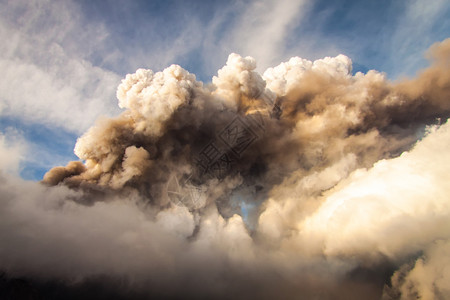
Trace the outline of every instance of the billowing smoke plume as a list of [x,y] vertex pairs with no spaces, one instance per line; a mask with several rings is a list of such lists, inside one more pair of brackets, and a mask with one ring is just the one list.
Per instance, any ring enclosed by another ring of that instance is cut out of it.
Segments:
[[387,80],[384,74],[374,71],[352,75],[352,61],[344,55],[312,61],[296,57],[259,75],[254,58],[231,54],[210,85],[205,85],[179,66],[173,65],[161,72],[141,69],[126,76],[116,91],[120,106],[125,111],[116,118],[100,120],[77,141],[75,152],[81,161],[54,168],[45,175],[42,184],[28,183],[4,175],[1,194],[0,269],[9,277],[27,277],[44,293],[49,282],[57,281],[69,292],[89,282],[110,282],[115,296],[168,298],[307,299],[374,299],[446,298],[450,296],[448,247],[450,235],[450,177],[447,170],[450,160],[450,123],[450,43],[449,38],[429,49],[431,66],[414,78],[394,83]]

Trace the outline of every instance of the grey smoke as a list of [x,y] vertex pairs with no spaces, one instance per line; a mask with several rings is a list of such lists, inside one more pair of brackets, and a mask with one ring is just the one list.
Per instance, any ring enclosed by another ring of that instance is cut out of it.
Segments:
[[23,277],[42,282],[58,280],[67,287],[81,285],[100,276],[107,276],[106,282],[123,279],[125,289],[160,298],[227,298],[296,299],[300,298],[347,299],[407,298],[411,295],[429,299],[448,295],[447,274],[437,262],[447,262],[445,249],[450,235],[447,174],[445,167],[450,161],[447,148],[450,143],[449,125],[446,121],[450,114],[450,43],[448,39],[430,48],[431,65],[415,78],[393,83],[377,70],[351,75],[351,59],[343,55],[311,62],[297,57],[258,75],[254,58],[231,54],[226,64],[208,85],[197,81],[194,75],[175,64],[158,73],[141,69],[125,77],[117,91],[119,106],[125,110],[118,117],[101,119],[76,142],[75,153],[81,160],[51,169],[40,183],[28,182],[3,174],[0,206],[0,268],[10,277]]

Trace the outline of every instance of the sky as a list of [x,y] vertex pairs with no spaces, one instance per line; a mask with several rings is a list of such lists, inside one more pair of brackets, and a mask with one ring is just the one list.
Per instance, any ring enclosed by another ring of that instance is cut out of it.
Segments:
[[0,1],[0,34],[3,41],[0,51],[2,67],[4,74],[0,89],[0,126],[3,142],[10,147],[16,147],[24,158],[17,167],[11,169],[25,179],[40,180],[45,172],[51,167],[76,158],[72,151],[77,137],[93,125],[98,116],[113,116],[120,113],[115,94],[121,79],[139,68],[146,68],[158,71],[177,63],[207,84],[232,52],[255,58],[260,72],[296,56],[312,60],[342,53],[353,59],[353,72],[375,69],[385,73],[393,80],[412,75],[428,64],[423,54],[430,45],[447,37],[450,31],[448,2],[444,0],[424,1],[268,1],[126,1],[39,1]]

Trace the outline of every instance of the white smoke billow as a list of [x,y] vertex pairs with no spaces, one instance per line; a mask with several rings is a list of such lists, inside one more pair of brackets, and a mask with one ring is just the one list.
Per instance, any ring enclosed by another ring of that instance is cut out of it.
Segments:
[[450,38],[429,48],[431,65],[413,78],[391,83],[383,74],[373,70],[352,75],[352,61],[344,55],[312,61],[295,57],[260,74],[255,71],[256,63],[253,58],[231,54],[226,64],[208,85],[198,81],[194,75],[174,64],[161,72],[141,69],[123,79],[116,92],[123,113],[115,118],[101,119],[76,141],[75,152],[80,161],[51,169],[40,183],[27,182],[3,173],[0,188],[0,284],[11,294],[13,278],[25,278],[27,297],[56,297],[50,290],[74,297],[103,299],[230,299],[445,299],[450,297],[450,172],[450,122]]

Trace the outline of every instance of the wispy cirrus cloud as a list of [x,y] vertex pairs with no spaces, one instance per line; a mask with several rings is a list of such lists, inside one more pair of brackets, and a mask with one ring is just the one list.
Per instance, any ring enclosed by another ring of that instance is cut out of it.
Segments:
[[302,20],[312,1],[305,0],[283,1],[264,0],[247,2],[235,1],[222,10],[216,12],[213,19],[208,23],[204,30],[204,38],[201,50],[205,59],[205,71],[211,74],[225,62],[228,55],[233,52],[254,57],[258,63],[258,70],[263,71],[267,68],[275,65],[287,58],[288,42],[293,35],[293,31]]
[[427,48],[437,40],[441,40],[447,38],[450,33],[450,19],[447,17],[450,13],[450,2],[443,0],[435,0],[431,1],[419,0],[415,0],[408,3],[403,14],[399,15],[399,20],[394,28],[390,41],[390,47],[387,48],[391,54],[389,58],[382,66],[387,72],[392,72],[394,76],[412,76],[417,70],[426,66],[426,61],[422,55]]
[[121,78],[117,74],[93,65],[87,58],[92,50],[108,34],[104,29],[84,24],[80,17],[76,6],[69,2],[52,3],[41,1],[16,1],[1,4],[0,38],[5,41],[1,46],[0,64],[4,76],[0,84],[0,115],[17,118],[24,122],[55,126],[67,131],[79,133],[91,125],[100,114],[113,115],[118,113],[114,98],[115,88]]
[[28,149],[26,143],[20,133],[16,129],[12,128],[6,128],[6,130],[0,131],[0,172],[13,173],[11,174],[18,175],[20,170],[20,163],[25,159],[26,153]]

